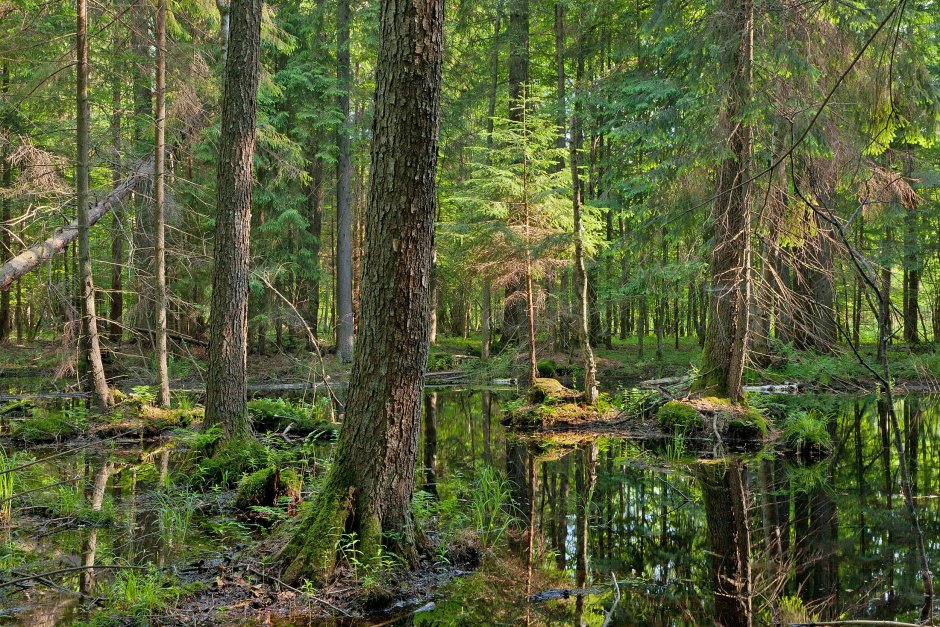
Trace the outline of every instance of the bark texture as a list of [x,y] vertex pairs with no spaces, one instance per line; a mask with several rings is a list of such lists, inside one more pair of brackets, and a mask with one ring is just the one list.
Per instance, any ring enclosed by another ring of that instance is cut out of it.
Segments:
[[[509,119],[513,122],[521,125],[524,119],[529,79],[529,36],[530,24],[528,0],[509,0],[508,41]],[[521,275],[506,284],[501,344],[520,344],[524,337],[522,330],[527,318],[525,300],[520,297],[526,289],[526,277]],[[523,217],[518,215],[510,215],[510,221],[517,224],[523,222]]]
[[728,156],[719,165],[715,200],[714,247],[711,262],[711,292],[701,374],[697,385],[708,393],[737,401],[742,398],[742,376],[746,358],[749,320],[751,246],[750,240],[751,200],[750,170],[753,134],[748,121],[741,119],[752,97],[753,67],[753,5],[751,0],[727,0],[724,4],[719,28],[726,39],[727,52],[721,63],[731,74],[720,127],[726,132]]
[[230,33],[225,70],[217,183],[217,209],[214,254],[215,263],[210,314],[210,343],[204,427],[221,426],[225,438],[230,440],[250,436],[247,412],[247,388],[246,381],[248,293],[249,289],[249,241],[251,221],[252,163],[260,63],[260,35],[262,0],[232,0]]
[[170,395],[168,367],[167,316],[167,299],[165,247],[165,148],[166,88],[165,84],[166,72],[166,0],[157,0],[156,29],[157,39],[155,141],[154,194],[154,226],[155,296],[156,348],[158,389],[157,402],[161,407],[170,407]]
[[416,534],[411,509],[418,449],[423,377],[428,350],[430,307],[429,293],[434,231],[437,152],[443,29],[443,0],[382,1],[372,151],[373,170],[370,184],[362,281],[361,322],[344,421],[330,475],[285,552],[291,558],[284,575],[289,581],[321,576],[335,564],[340,533],[355,533],[365,560],[376,559],[383,549],[394,551],[413,567],[417,562]]

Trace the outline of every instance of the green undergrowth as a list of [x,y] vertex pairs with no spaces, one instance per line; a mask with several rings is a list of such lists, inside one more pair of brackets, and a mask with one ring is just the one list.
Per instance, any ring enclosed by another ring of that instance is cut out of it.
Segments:
[[746,405],[732,404],[728,399],[711,397],[683,400],[671,400],[660,406],[656,413],[656,421],[663,429],[674,434],[685,434],[707,430],[716,431],[732,439],[745,440],[764,440],[770,433],[771,425],[763,413],[757,408]]
[[329,398],[321,396],[318,402],[310,403],[281,398],[277,399],[258,398],[248,401],[248,408],[253,420],[254,428],[260,432],[282,432],[287,429],[296,434],[305,435],[314,432],[332,432],[338,430],[338,425],[330,420]]
[[87,409],[83,406],[77,405],[71,408],[63,409],[50,409],[42,407],[35,407],[29,417],[22,421],[15,422],[11,430],[11,437],[15,440],[28,444],[35,444],[70,440],[82,435],[87,429],[89,425],[89,417]]
[[829,450],[833,444],[829,429],[830,423],[836,419],[839,398],[834,396],[752,395],[748,398],[751,403],[772,419],[782,432],[782,440],[792,452],[807,455],[819,454]]
[[[772,347],[773,360],[770,366],[758,372],[748,372],[748,383],[773,382],[801,382],[813,385],[841,387],[851,384],[866,386],[872,386],[877,380],[867,368],[860,364],[852,349],[840,345],[833,354],[822,354],[812,351],[798,351],[790,344],[775,342]],[[891,375],[894,382],[915,382],[932,380],[940,376],[940,351],[936,351],[933,345],[926,344],[917,346],[897,345],[889,347],[888,354]],[[877,360],[877,346],[872,343],[861,345],[859,352],[868,365],[880,373],[882,369]]]

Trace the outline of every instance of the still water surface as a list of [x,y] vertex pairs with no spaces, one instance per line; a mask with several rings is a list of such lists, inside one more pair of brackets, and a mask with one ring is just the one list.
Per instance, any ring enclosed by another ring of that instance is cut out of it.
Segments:
[[[842,617],[916,621],[923,597],[914,542],[898,487],[898,468],[883,410],[873,398],[807,397],[804,404],[831,415],[832,453],[811,461],[792,460],[770,448],[757,454],[718,457],[689,450],[678,442],[647,448],[640,442],[613,437],[545,447],[507,433],[500,423],[502,397],[496,392],[449,391],[428,395],[419,453],[420,483],[439,486],[443,494],[459,475],[464,486],[488,466],[512,481],[515,521],[500,548],[484,558],[480,569],[456,578],[433,595],[433,609],[379,617],[364,624],[437,625],[603,625],[678,625],[745,624],[749,615],[755,625]],[[0,558],[7,581],[23,573],[96,563],[173,568],[184,581],[216,566],[232,548],[252,541],[258,532],[249,524],[210,514],[221,494],[168,499],[159,488],[172,480],[181,457],[163,443],[121,443],[78,451],[30,469],[30,485],[46,484],[45,495],[17,502]],[[940,491],[940,398],[910,396],[897,402],[930,563],[940,564],[938,495]],[[94,580],[74,572],[56,576],[53,583],[10,594],[10,587],[0,590],[0,621],[29,625],[59,625],[88,620],[95,612],[74,590],[93,598],[113,584],[113,575],[102,571]],[[313,467],[329,456],[329,444],[310,451]],[[610,616],[615,578],[621,594],[615,611]],[[28,452],[39,458],[51,450]]]

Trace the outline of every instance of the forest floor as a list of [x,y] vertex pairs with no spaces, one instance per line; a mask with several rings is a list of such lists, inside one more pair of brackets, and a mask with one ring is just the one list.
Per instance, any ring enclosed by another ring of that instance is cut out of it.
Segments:
[[[124,393],[121,408],[106,417],[90,416],[81,403],[62,403],[61,399],[19,402],[9,396],[46,391],[71,394],[77,387],[74,373],[53,379],[71,357],[52,341],[22,346],[0,345],[0,413],[8,431],[0,442],[20,460],[42,459],[68,451],[63,464],[50,459],[17,473],[17,493],[26,497],[15,509],[22,539],[62,528],[56,535],[80,546],[92,522],[106,547],[127,545],[123,530],[139,525],[160,540],[174,570],[121,571],[106,588],[108,612],[167,611],[166,619],[182,622],[223,622],[251,616],[291,622],[293,613],[320,616],[348,612],[362,616],[379,609],[387,620],[433,605],[435,592],[475,567],[478,559],[494,559],[475,539],[462,535],[468,502],[481,513],[501,511],[488,502],[473,503],[491,478],[465,479],[457,472],[440,487],[441,501],[415,502],[425,524],[436,525],[435,545],[418,574],[378,585],[360,568],[315,591],[286,588],[269,574],[277,529],[296,512],[297,502],[288,496],[241,510],[236,506],[238,486],[256,473],[272,467],[304,477],[302,496],[308,501],[328,464],[337,426],[329,421],[328,403],[310,399],[255,398],[249,407],[259,436],[258,447],[244,454],[248,465],[217,473],[192,456],[206,436],[199,428],[204,349],[198,347],[171,361],[175,408],[168,413],[152,407],[149,359],[141,348],[131,344],[109,352],[108,370]],[[611,423],[559,425],[517,433],[508,428],[502,437],[525,442],[539,464],[571,455],[599,437],[630,441],[648,459],[692,465],[730,452],[750,453],[773,440],[773,448],[788,458],[817,459],[831,451],[825,411],[797,405],[834,402],[836,395],[776,397],[756,394],[748,401],[768,419],[767,426],[750,424],[751,437],[734,438],[730,429],[720,429],[729,446],[718,449],[712,436],[718,425],[742,427],[740,415],[693,405],[692,411],[651,391],[634,389],[643,380],[691,375],[699,363],[699,346],[693,339],[664,347],[659,360],[652,341],[641,356],[633,341],[597,350],[600,378],[607,393],[605,414],[618,417]],[[815,391],[871,392],[874,383],[849,350],[830,357],[784,349],[766,371],[748,373],[749,383],[798,381]],[[486,369],[479,364],[479,339],[442,338],[431,352],[428,369],[440,373],[460,373],[467,387],[513,377],[525,357],[497,354]],[[320,380],[323,374],[341,385],[349,369],[325,354],[322,371],[315,354],[283,352],[249,358],[251,386],[280,385]],[[935,389],[940,362],[938,354],[895,345],[890,352],[895,383],[912,390]],[[92,484],[91,471],[110,462],[114,489],[102,512],[90,509],[76,476]],[[577,354],[541,352],[541,374],[568,381],[580,379]],[[40,571],[59,568],[59,540],[23,553],[23,564]],[[458,429],[465,438],[467,404],[456,404],[439,418],[443,442],[452,442],[446,429]],[[172,517],[186,510],[199,534],[188,539],[186,551],[175,549]],[[155,594],[146,607],[131,599],[134,586],[144,586]],[[506,500],[507,486],[497,482],[494,502]],[[497,407],[510,411],[515,402],[503,395]],[[171,604],[159,591],[168,589],[178,596]],[[863,346],[863,354],[874,362],[874,346]],[[471,449],[487,435],[470,436]],[[511,523],[503,520],[496,531],[502,535]],[[121,522],[139,516],[133,526]]]
[[[799,383],[808,390],[838,392],[867,392],[878,386],[876,377],[860,363],[852,351],[842,346],[833,354],[798,351],[787,345],[776,345],[764,368],[749,367],[744,376],[748,385]],[[645,380],[693,375],[701,363],[701,350],[696,338],[683,338],[663,344],[661,355],[657,355],[655,338],[649,337],[641,351],[634,338],[626,342],[615,337],[610,345],[594,349],[602,389],[612,392],[636,386]],[[45,390],[77,390],[74,355],[63,351],[60,342],[39,340],[28,345],[0,344],[0,384],[8,394],[19,387],[34,388],[37,378]],[[349,365],[338,362],[331,353],[325,351],[321,360],[312,352],[279,350],[271,343],[272,350],[266,355],[252,354],[248,358],[249,384],[269,393],[280,391],[275,386],[285,386],[283,392],[304,391],[324,378],[341,386],[349,372]],[[432,383],[462,382],[487,383],[515,378],[525,371],[523,352],[495,354],[486,367],[480,364],[480,337],[460,338],[441,337],[431,350],[428,362],[429,373],[443,375]],[[911,347],[897,343],[889,349],[892,382],[901,391],[940,391],[940,352],[933,343]],[[134,387],[152,384],[151,348],[145,345],[125,344],[117,347],[105,345],[106,367],[113,386],[127,392]],[[205,347],[184,346],[169,359],[171,386],[176,390],[197,394],[203,389],[207,364]],[[539,350],[539,376],[556,377],[568,383],[581,377],[580,357],[575,349],[560,351],[547,347]],[[879,371],[874,343],[861,345],[859,352],[869,365]]]

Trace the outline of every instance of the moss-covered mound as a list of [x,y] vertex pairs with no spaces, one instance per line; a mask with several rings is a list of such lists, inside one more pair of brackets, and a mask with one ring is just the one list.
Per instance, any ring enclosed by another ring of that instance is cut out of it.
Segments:
[[577,391],[566,387],[557,380],[553,378],[536,378],[527,393],[527,398],[530,403],[557,404],[578,402],[583,400],[583,394]]
[[247,511],[254,506],[274,506],[281,497],[288,497],[293,504],[299,502],[301,483],[299,476],[293,470],[268,467],[244,476],[238,484],[234,505],[238,510]]
[[525,398],[508,405],[504,420],[505,424],[518,427],[544,427],[562,423],[571,424],[601,420],[614,417],[616,413],[609,403],[601,399],[593,406],[585,404],[582,393],[566,387],[556,380],[548,378],[537,378],[528,391]]
[[703,415],[694,407],[688,403],[680,401],[669,401],[661,406],[657,412],[656,417],[659,424],[665,428],[672,431],[680,430],[684,431],[688,431],[705,428],[705,421]]
[[35,408],[30,417],[20,422],[14,422],[11,431],[12,439],[29,444],[36,444],[69,440],[78,437],[85,431],[87,420],[84,412],[73,413],[61,410],[49,410],[42,408]]
[[768,421],[758,410],[744,405],[733,404],[727,399],[705,397],[682,400],[672,400],[661,406],[656,413],[656,419],[659,425],[668,431],[686,433],[698,431],[711,431],[732,439],[749,440],[763,440],[769,435]]

